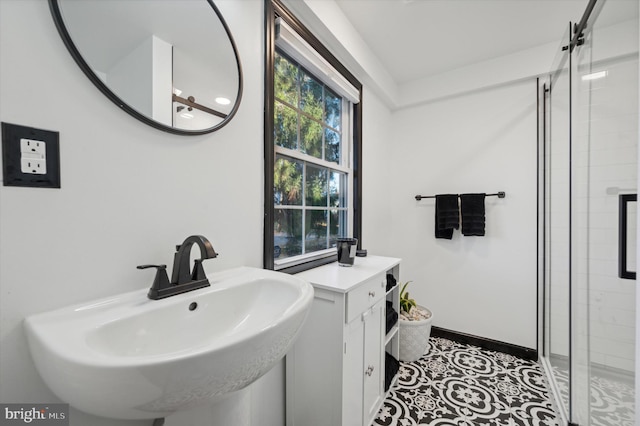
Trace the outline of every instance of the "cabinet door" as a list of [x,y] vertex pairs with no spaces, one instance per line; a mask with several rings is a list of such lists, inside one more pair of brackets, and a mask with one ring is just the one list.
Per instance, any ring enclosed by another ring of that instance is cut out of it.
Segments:
[[363,426],[363,403],[362,392],[364,372],[364,356],[363,352],[364,344],[364,336],[363,317],[359,317],[345,326],[344,361],[343,392],[343,401],[342,426]]
[[377,303],[365,314],[364,321],[364,366],[363,397],[364,415],[365,425],[369,425],[377,413],[383,401],[384,393],[384,361],[383,334],[385,329],[384,312],[384,299]]

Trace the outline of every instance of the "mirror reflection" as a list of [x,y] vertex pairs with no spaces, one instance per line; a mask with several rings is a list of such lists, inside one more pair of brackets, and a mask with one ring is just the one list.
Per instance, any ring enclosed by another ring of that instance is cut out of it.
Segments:
[[94,77],[88,75],[103,92],[108,88],[121,102],[106,94],[116,103],[125,103],[132,115],[141,114],[143,121],[157,123],[157,127],[176,133],[205,133],[219,128],[229,120],[237,108],[241,91],[240,67],[232,39],[214,3],[207,0],[52,0],[52,8],[57,4],[64,25],[74,46]]

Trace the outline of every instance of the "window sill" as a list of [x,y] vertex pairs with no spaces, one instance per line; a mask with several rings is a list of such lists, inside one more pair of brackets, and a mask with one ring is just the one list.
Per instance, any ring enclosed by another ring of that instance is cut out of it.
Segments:
[[290,274],[294,274],[308,270],[337,261],[337,254],[329,256],[315,259],[303,263],[299,263],[279,269],[276,271]]

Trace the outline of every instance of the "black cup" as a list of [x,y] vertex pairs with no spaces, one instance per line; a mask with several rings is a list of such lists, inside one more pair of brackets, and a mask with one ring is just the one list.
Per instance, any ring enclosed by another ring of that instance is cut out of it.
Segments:
[[346,266],[348,267],[353,266],[356,253],[358,240],[355,238],[338,238],[337,243],[338,264],[341,266]]

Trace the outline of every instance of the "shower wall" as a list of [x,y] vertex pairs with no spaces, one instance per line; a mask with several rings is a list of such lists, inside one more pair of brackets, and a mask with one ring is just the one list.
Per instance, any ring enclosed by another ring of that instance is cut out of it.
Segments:
[[[636,281],[619,277],[619,202],[621,194],[637,194],[638,162],[638,3],[600,0],[588,20],[580,43],[570,50],[565,37],[549,79],[544,104],[544,190],[544,296],[545,364],[561,410],[569,422],[589,426],[633,424],[634,409],[636,328]],[[627,238],[630,242],[629,269],[635,270],[637,234],[636,219],[637,201],[630,204]]]
[[589,70],[591,75],[597,72],[606,72],[607,76],[597,80],[580,81],[583,90],[590,92],[591,103],[589,123],[577,123],[578,126],[586,125],[589,129],[589,151],[589,178],[588,182],[589,208],[589,235],[587,260],[589,281],[588,311],[584,309],[578,312],[589,315],[590,345],[590,362],[633,372],[635,359],[635,280],[618,278],[618,193],[636,193],[637,169],[637,139],[638,117],[638,61],[636,57],[606,60]]
[[[589,339],[577,339],[577,350],[588,349],[590,364],[634,372],[635,354],[635,280],[618,278],[618,194],[637,193],[638,91],[638,24],[637,18],[608,28],[597,27],[587,35],[586,43],[577,53],[577,74],[575,81],[576,112],[573,126],[575,134],[574,143],[576,155],[576,202],[577,248],[577,277],[576,322],[589,335]],[[636,236],[633,228],[629,235]]]
[[[580,424],[594,425],[631,424],[635,408],[631,402],[634,390],[635,354],[636,281],[619,277],[619,219],[621,194],[637,194],[638,140],[638,23],[637,10],[630,20],[611,26],[598,25],[619,7],[619,3],[607,1],[585,35],[584,44],[574,50],[576,76],[574,80],[573,148],[575,153],[573,206],[575,222],[573,243],[575,273],[572,282],[575,293],[573,300],[573,336],[572,419]],[[629,203],[630,226],[626,234],[633,246],[631,268],[635,271],[636,218],[637,202]]]

